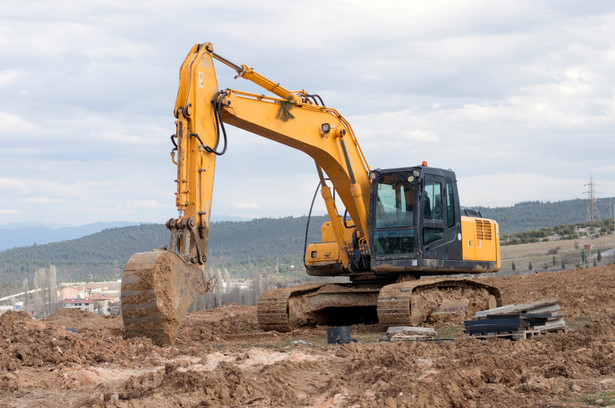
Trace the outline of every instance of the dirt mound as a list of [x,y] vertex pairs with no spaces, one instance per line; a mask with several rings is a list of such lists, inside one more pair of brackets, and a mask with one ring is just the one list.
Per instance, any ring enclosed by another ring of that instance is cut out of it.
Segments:
[[354,325],[351,334],[361,342],[339,346],[328,346],[325,340],[325,327],[307,328],[287,333],[264,332],[258,329],[255,307],[231,305],[188,315],[182,327],[175,347],[160,348],[143,338],[124,340],[120,318],[64,310],[44,321],[35,321],[24,313],[10,312],[0,316],[0,400],[9,406],[37,405],[43,399],[48,407],[73,406],[123,407],[226,406],[285,407],[488,407],[511,406],[529,407],[560,406],[615,405],[615,296],[615,265],[584,270],[538,273],[533,275],[484,279],[500,288],[506,304],[554,298],[558,300],[565,320],[575,329],[565,333],[554,333],[519,341],[501,339],[484,341],[462,335],[455,340],[423,342],[379,342],[381,327]]
[[214,342],[224,340],[235,337],[236,338],[259,331],[256,312],[256,308],[251,306],[239,306],[235,304],[230,304],[213,309],[195,312],[187,315],[182,325],[179,330],[179,341],[190,342]]
[[108,334],[119,335],[123,335],[123,326],[121,317],[114,315],[105,316],[84,311],[72,309],[65,309],[55,313],[44,321],[60,326],[73,329],[82,332],[101,332]]
[[486,278],[485,282],[495,285],[500,288],[504,304],[527,302],[552,298],[557,299],[565,319],[571,320],[584,317],[597,318],[606,317],[612,314],[610,307],[615,305],[615,300],[612,294],[615,293],[615,264],[588,269],[582,269],[553,272],[542,272],[529,275],[514,276],[501,278]]
[[131,406],[174,406],[244,406],[383,407],[550,406],[574,405],[576,399],[580,404],[582,395],[594,393],[615,385],[615,346],[612,333],[615,328],[615,318],[607,321],[592,324],[574,333],[551,334],[528,341],[511,342],[507,340],[485,341],[467,338],[453,342],[410,342],[354,344],[317,349],[269,350],[257,348],[246,351],[214,352],[194,362],[182,360],[167,364],[156,371],[133,377],[117,387],[86,401],[88,405],[117,406],[130,402]]
[[34,320],[26,312],[14,312],[10,311],[0,316],[0,340],[2,344],[0,351],[0,373],[15,370],[22,367],[62,366],[68,364],[77,364],[86,365],[117,361],[132,360],[133,356],[147,355],[152,349],[151,341],[142,338],[137,341],[125,341],[120,337],[107,334],[112,328],[102,325],[95,335],[87,334],[88,328],[94,327],[96,321],[100,322],[100,317],[89,313],[86,319],[84,314],[69,313],[63,312],[56,318],[52,317],[49,321],[66,322],[68,316],[76,316],[80,318],[70,324],[72,327]]

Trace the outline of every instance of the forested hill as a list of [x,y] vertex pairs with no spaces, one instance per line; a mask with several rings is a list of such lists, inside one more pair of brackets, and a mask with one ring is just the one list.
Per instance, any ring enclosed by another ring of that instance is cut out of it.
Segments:
[[[498,221],[502,235],[562,225],[567,225],[581,223],[586,221],[587,200],[577,199],[557,202],[549,202],[545,203],[537,201],[524,202],[516,204],[511,207],[491,208],[485,207],[472,207],[480,210],[483,217],[490,218]],[[613,218],[613,204],[615,204],[615,200],[608,198],[604,198],[596,200],[597,208],[601,219],[609,218]]]
[[[118,279],[125,263],[132,254],[150,250],[169,244],[170,235],[165,226],[158,224],[143,225],[109,229],[79,239],[13,249],[0,252],[0,284],[20,284],[25,277],[31,280],[36,269],[54,264],[57,268],[59,281],[100,279]],[[301,264],[307,217],[288,217],[279,219],[266,218],[243,222],[226,221],[212,223],[209,242],[208,265],[235,264],[249,263],[264,266]],[[505,208],[479,208],[483,216],[495,219],[500,223],[501,235],[562,225],[585,222],[586,200],[572,200],[552,203],[528,202]],[[308,242],[320,241],[320,227],[327,217],[313,217]],[[609,199],[598,200],[598,209],[602,218],[612,216],[609,206]]]
[[[170,244],[170,233],[163,224],[144,224],[144,225],[110,229],[78,239],[48,244],[17,248],[0,252],[0,283],[21,283],[24,278],[31,279],[37,269],[52,264],[56,266],[59,281],[101,279],[118,279],[125,263],[133,253],[152,250]],[[211,228],[208,255],[208,264],[233,263],[267,261],[275,263],[280,261],[299,260],[303,252],[307,217],[288,217],[275,219],[266,218],[243,222],[235,222],[229,221],[212,223]],[[311,219],[309,242],[319,241],[320,227],[327,217],[319,216]]]

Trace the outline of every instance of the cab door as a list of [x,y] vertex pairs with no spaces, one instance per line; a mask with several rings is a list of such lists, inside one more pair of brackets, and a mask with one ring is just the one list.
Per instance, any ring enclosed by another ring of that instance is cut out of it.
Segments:
[[444,245],[445,222],[444,217],[445,212],[444,191],[444,178],[440,176],[426,174],[424,177],[422,196],[422,212],[421,239],[423,258],[440,259],[445,259],[447,255]]
[[461,228],[458,198],[454,176],[451,172],[441,171],[442,175],[425,174],[422,189],[422,204],[420,233],[423,258],[429,259],[462,260],[462,251],[460,238]]

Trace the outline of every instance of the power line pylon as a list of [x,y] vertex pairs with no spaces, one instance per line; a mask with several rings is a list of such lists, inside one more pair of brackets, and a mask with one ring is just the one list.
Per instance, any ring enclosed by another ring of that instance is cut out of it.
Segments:
[[593,178],[590,174],[590,179],[589,183],[585,185],[588,189],[584,193],[588,195],[587,201],[586,222],[600,221],[600,218],[597,206],[596,198],[595,194],[596,194],[594,187],[595,185],[593,181]]

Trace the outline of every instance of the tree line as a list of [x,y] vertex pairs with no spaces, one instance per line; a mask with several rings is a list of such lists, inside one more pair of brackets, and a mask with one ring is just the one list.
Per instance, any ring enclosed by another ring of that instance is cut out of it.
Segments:
[[[55,265],[59,282],[120,279],[125,262],[135,253],[149,251],[169,244],[170,234],[163,224],[144,224],[142,225],[108,229],[82,238],[48,244],[16,248],[0,252],[0,296],[17,292],[24,278],[32,276],[38,269]],[[234,274],[248,277],[250,268],[275,273],[283,272],[292,265],[299,268],[303,263],[303,251],[307,217],[264,218],[247,221],[228,221],[212,223],[208,251],[208,266],[221,269],[226,268]],[[555,203],[527,202],[504,208],[480,208],[483,215],[497,220],[500,224],[500,231],[506,242],[517,243],[543,239],[554,231],[573,240],[577,223],[582,223],[585,215],[586,200],[570,200]],[[329,219],[325,216],[312,217],[307,243],[320,241],[320,226]],[[599,198],[598,203],[600,214],[608,214],[608,200]],[[612,231],[612,224],[607,221],[594,229]],[[567,222],[572,217],[575,221]]]
[[519,232],[514,234],[502,235],[501,242],[502,245],[511,245],[527,243],[532,243],[547,239],[550,237],[555,237],[558,239],[567,239],[571,240],[583,237],[591,237],[596,238],[605,235],[613,233],[614,229],[613,218],[600,221],[580,223],[569,225],[565,225],[543,228],[536,230]]
[[[531,231],[549,227],[582,223],[586,221],[587,200],[579,199],[554,202],[529,201],[518,203],[510,207],[498,207],[494,208],[484,207],[476,207],[484,217],[493,219],[499,222],[501,234],[513,234],[524,231]],[[601,198],[596,200],[598,211],[602,219],[613,218],[613,204],[614,202],[612,198]]]

